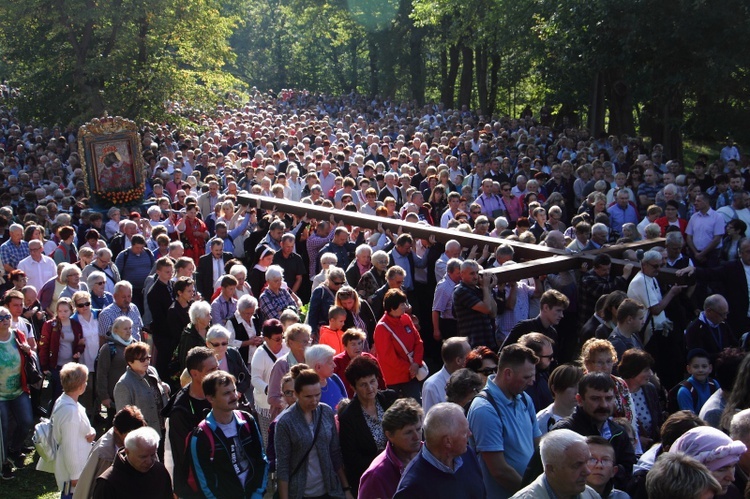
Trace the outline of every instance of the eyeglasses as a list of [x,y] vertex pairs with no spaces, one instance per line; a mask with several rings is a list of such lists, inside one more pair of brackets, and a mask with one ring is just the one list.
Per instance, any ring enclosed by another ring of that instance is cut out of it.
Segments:
[[76,307],[79,308],[89,307],[91,306],[91,302],[86,302],[84,303],[76,303]]
[[472,211],[471,214],[474,215],[480,215],[481,213],[481,211]]
[[486,376],[488,376],[494,374],[497,370],[497,366],[493,367],[488,367],[480,369],[477,372]]
[[292,390],[286,390],[282,392],[284,396],[288,397],[292,397],[294,395],[294,391]]
[[224,346],[228,346],[228,342],[224,342],[216,343],[210,342],[211,345],[215,348],[216,348]]
[[591,468],[595,466],[600,463],[603,467],[610,466],[613,464],[613,460],[607,457],[605,457],[600,459],[598,458],[592,457],[588,460],[588,464]]
[[147,355],[141,358],[135,360],[137,360],[140,362],[144,363],[149,362],[152,357],[151,355]]
[[102,281],[94,283],[96,285],[104,285],[105,283],[105,281]]
[[338,286],[341,286],[345,284],[345,281],[331,281],[331,284]]
[[0,321],[2,321],[11,320],[12,316],[10,315],[0,315]]

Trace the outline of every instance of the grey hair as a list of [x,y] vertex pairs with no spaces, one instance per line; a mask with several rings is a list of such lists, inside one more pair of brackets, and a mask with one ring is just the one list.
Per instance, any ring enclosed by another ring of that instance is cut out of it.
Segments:
[[661,233],[661,228],[658,224],[654,223],[649,223],[644,229],[644,235],[648,238],[656,238],[660,237]]
[[12,223],[9,228],[9,232],[18,232],[18,231],[22,232],[24,231],[24,227],[21,225],[16,223]]
[[133,325],[133,320],[126,316],[120,316],[115,319],[111,327],[112,331],[118,330],[123,326],[127,329],[131,329]]
[[102,279],[106,279],[107,278],[105,273],[101,271],[92,271],[87,278],[87,284],[90,289],[93,287],[93,284],[95,280]]
[[461,271],[471,268],[475,269],[479,269],[479,264],[474,260],[472,260],[468,259],[470,260],[465,260],[461,265]]
[[206,337],[206,341],[211,341],[215,339],[227,339],[227,340],[231,337],[231,333],[223,326],[219,324],[215,324],[209,328]]
[[454,249],[461,249],[461,243],[454,239],[452,239],[445,243],[445,250]]
[[72,264],[68,264],[63,270],[61,273],[61,281],[66,281],[69,276],[74,273],[81,274],[81,271],[77,265]]
[[666,244],[675,244],[679,243],[680,245],[684,245],[684,239],[682,235],[679,231],[674,231],[666,234],[665,239],[666,237]]
[[369,253],[371,256],[372,252],[372,248],[369,245],[365,244],[361,244],[356,248],[355,252],[355,256],[359,256],[364,253]]
[[746,409],[737,413],[732,417],[730,425],[730,437],[734,440],[738,440],[744,442],[750,441],[750,409]]
[[346,275],[344,269],[343,269],[339,267],[330,267],[328,271],[328,278],[327,276],[328,281],[333,280],[331,279],[337,278],[341,280],[346,280]]
[[714,309],[718,306],[723,305],[727,305],[728,303],[725,297],[720,294],[714,294],[707,297],[704,301],[703,308],[706,309]]
[[158,432],[149,426],[145,426],[131,431],[127,434],[124,440],[124,446],[129,451],[137,451],[139,444],[143,444],[146,448],[154,448],[158,447],[160,440],[160,436]]
[[278,265],[272,265],[267,268],[266,273],[266,281],[278,279],[283,279],[284,271],[282,267]]
[[153,205],[149,207],[147,211],[147,215],[150,216],[155,213],[160,213],[161,215],[161,208],[158,207],[160,206],[154,205]]
[[642,261],[647,262],[657,261],[661,262],[663,260],[663,256],[661,252],[653,250],[645,251]]
[[240,297],[237,303],[237,310],[242,311],[249,309],[256,310],[258,306],[258,302],[256,298],[248,294],[247,294]]
[[514,255],[514,248],[510,245],[506,243],[503,243],[499,244],[495,252],[496,255],[510,256],[512,258]]
[[376,261],[386,261],[386,263],[389,259],[388,255],[385,251],[379,250],[375,252],[374,252],[371,258],[371,261],[375,262]]
[[453,272],[458,269],[459,271],[461,266],[462,262],[460,259],[456,258],[451,258],[447,263],[446,269],[446,273],[449,274]]
[[455,429],[459,420],[465,417],[463,410],[459,405],[447,402],[443,402],[435,405],[430,409],[425,417],[423,426],[425,437],[425,441],[429,443],[434,442],[447,435],[450,435]]
[[197,320],[201,318],[210,317],[211,313],[211,307],[207,302],[203,301],[195,301],[190,307],[188,311],[191,323],[193,323]]
[[334,264],[334,265],[338,263],[338,259],[336,255],[333,253],[324,253],[321,257],[321,265],[324,264]]
[[99,257],[106,255],[108,255],[111,259],[112,255],[112,251],[108,248],[104,247],[106,248],[101,248],[96,251],[96,256]]
[[494,222],[496,230],[500,232],[508,228],[509,224],[507,218],[503,216],[500,216],[496,218]]
[[542,462],[544,466],[560,464],[565,460],[565,451],[576,443],[581,443],[586,445],[586,438],[578,433],[568,429],[560,429],[546,434],[542,439],[540,443],[540,451]]
[[133,288],[131,283],[129,281],[123,280],[119,280],[114,286],[114,292],[115,294],[120,290],[124,288],[129,290],[132,292]]
[[305,354],[305,363],[312,368],[317,364],[325,362],[328,358],[332,358],[337,352],[330,346],[325,344],[317,344],[306,349]]
[[230,269],[229,274],[236,277],[239,275],[243,275],[247,278],[247,268],[243,265],[233,265]]
[[592,233],[600,233],[608,235],[609,233],[609,229],[605,224],[601,223],[597,223],[593,225],[592,229]]

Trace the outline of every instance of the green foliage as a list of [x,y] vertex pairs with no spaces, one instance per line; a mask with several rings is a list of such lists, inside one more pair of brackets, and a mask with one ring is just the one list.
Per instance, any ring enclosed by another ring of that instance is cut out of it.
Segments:
[[105,113],[139,119],[158,119],[165,116],[167,101],[188,101],[195,107],[208,107],[221,100],[224,93],[242,87],[237,79],[222,72],[224,64],[235,59],[227,40],[239,22],[237,15],[222,15],[220,0],[156,0],[148,2],[141,0],[29,0],[24,2],[6,2],[0,5],[0,42],[11,82],[23,91],[18,105],[23,116],[29,119],[78,123]]

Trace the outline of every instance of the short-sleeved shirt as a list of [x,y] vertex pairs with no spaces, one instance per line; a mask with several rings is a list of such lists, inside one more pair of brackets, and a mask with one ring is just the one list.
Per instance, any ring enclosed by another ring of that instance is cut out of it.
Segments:
[[112,303],[103,309],[99,315],[99,335],[103,337],[107,335],[116,319],[121,316],[128,316],[133,322],[131,334],[135,341],[140,341],[141,337],[141,332],[143,325],[140,312],[136,306],[131,303],[126,314],[122,310],[116,303]]
[[0,245],[0,256],[2,259],[3,264],[9,265],[16,269],[19,262],[30,255],[28,242],[22,240],[18,245],[14,244],[9,240]]
[[455,282],[446,276],[438,283],[434,294],[432,310],[440,313],[440,317],[446,319],[454,319],[453,312],[453,292],[456,286]]
[[[495,403],[493,408],[490,401],[479,396],[473,400],[468,415],[469,426],[472,433],[471,444],[477,454],[484,452],[503,452],[506,462],[522,477],[535,450],[534,439],[540,437],[541,433],[531,399],[525,392],[509,399],[494,382],[495,375],[491,375],[488,380],[486,387]],[[480,458],[480,464],[488,497],[506,499],[512,496],[512,492],[505,489],[492,478],[484,460]]]
[[[700,252],[708,246],[715,236],[722,236],[725,232],[725,223],[723,215],[710,208],[707,213],[696,212],[691,216],[686,229],[686,234],[692,236],[694,245]],[[720,241],[716,248],[723,246]]]
[[[656,278],[646,276],[641,272],[638,273],[629,285],[627,293],[628,297],[637,301],[645,305],[647,309],[656,305],[662,301],[662,294]],[[667,320],[666,315],[664,311],[655,316],[650,316],[645,335],[647,341],[652,333],[652,328],[651,317],[653,320],[653,328],[657,330],[663,329],[663,325]]]
[[497,349],[494,325],[493,321],[490,315],[481,313],[474,310],[472,308],[483,301],[483,290],[477,287],[471,287],[461,282],[455,288],[453,292],[453,305],[454,317],[457,321],[458,331],[458,335],[467,337],[472,348],[480,346],[486,346],[492,349]]
[[0,342],[0,400],[13,400],[22,394],[21,377],[21,357],[15,339],[15,332],[12,331],[7,341]]

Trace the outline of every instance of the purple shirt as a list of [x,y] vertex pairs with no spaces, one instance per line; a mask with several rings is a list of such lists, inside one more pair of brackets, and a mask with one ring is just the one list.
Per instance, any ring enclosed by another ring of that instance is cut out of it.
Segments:
[[[725,224],[723,216],[710,208],[705,215],[701,212],[697,212],[691,216],[686,229],[686,234],[692,236],[694,245],[697,250],[701,251],[709,245],[715,236],[723,236],[725,232]],[[716,248],[722,247],[721,239]]]
[[359,488],[358,497],[363,499],[392,498],[395,494],[401,477],[406,465],[402,463],[395,454],[389,441],[385,450],[378,455],[361,477]]

